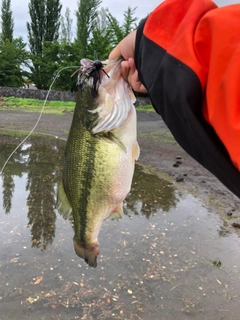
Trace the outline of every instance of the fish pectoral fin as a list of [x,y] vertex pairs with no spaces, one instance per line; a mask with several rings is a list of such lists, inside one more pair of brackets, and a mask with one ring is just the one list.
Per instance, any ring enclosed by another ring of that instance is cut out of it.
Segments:
[[72,208],[69,202],[66,194],[65,191],[62,180],[61,180],[58,185],[57,194],[57,208],[59,212],[60,216],[61,214],[65,220],[70,216],[72,212]]
[[124,215],[123,210],[123,203],[121,203],[109,216],[107,219],[107,220],[122,219],[123,215]]
[[105,132],[97,135],[100,136],[101,136],[109,140],[110,140],[116,144],[126,153],[127,151],[125,145],[111,132]]

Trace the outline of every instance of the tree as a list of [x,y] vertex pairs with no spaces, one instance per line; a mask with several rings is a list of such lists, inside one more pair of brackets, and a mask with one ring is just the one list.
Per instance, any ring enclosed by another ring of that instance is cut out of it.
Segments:
[[98,12],[97,10],[100,4],[101,4],[101,0],[80,0],[78,4],[78,11],[76,12],[77,20],[77,37],[76,41],[78,42],[79,48],[79,55],[80,59],[86,57],[87,51],[87,46],[90,39],[91,32],[94,30],[95,25],[97,16],[98,16]]
[[13,41],[11,42],[7,39],[3,42],[2,40],[0,43],[0,86],[17,87],[24,85],[24,76],[28,75],[26,68],[28,65],[28,54],[26,50],[26,45],[21,38],[11,40]]
[[4,42],[5,41],[8,39],[11,43],[13,39],[13,37],[14,23],[12,15],[11,6],[11,0],[2,0],[1,13],[1,25],[2,29],[1,38]]
[[98,15],[94,22],[94,26],[87,46],[87,52],[86,56],[90,58],[90,59],[94,59],[94,51],[96,51],[99,59],[106,59],[109,53],[113,47],[117,45],[120,41],[134,29],[136,28],[136,22],[139,18],[134,17],[134,15],[136,8],[129,8],[124,12],[124,21],[121,27],[117,19],[106,9],[101,9],[98,13]]
[[108,27],[107,9],[101,8],[101,9],[98,13],[98,17],[96,18],[94,27],[91,33],[91,37],[88,43],[87,48],[87,52],[86,56],[90,59],[95,59],[96,57],[95,53],[97,54],[97,58],[100,60],[106,60],[113,46],[111,44],[111,34],[110,30]]
[[31,0],[29,4],[29,12],[31,20],[31,23],[27,22],[28,37],[29,41],[29,45],[31,53],[35,55],[41,53],[42,51],[42,47],[44,39],[45,27],[45,0]]
[[27,22],[27,28],[28,32],[29,44],[31,54],[32,66],[31,65],[32,77],[31,75],[33,81],[39,89],[46,89],[49,87],[45,84],[50,80],[46,78],[46,68],[44,64],[43,50],[45,42],[55,42],[59,39],[59,34],[60,18],[62,5],[60,4],[60,0],[30,0],[29,7],[29,12],[31,20],[31,23]]
[[138,26],[136,24],[138,18],[134,16],[136,9],[137,8],[133,8],[129,7],[128,8],[124,13],[124,21],[122,26],[121,26],[116,18],[109,12],[108,13],[107,18],[108,16],[108,21],[109,23],[108,28],[111,33],[111,38],[113,47],[115,46],[125,37]]
[[45,30],[44,41],[51,41],[55,42],[58,41],[59,35],[60,20],[61,14],[62,4],[61,6],[60,0],[46,0],[46,23]]
[[73,34],[72,33],[72,25],[73,19],[71,19],[70,14],[71,12],[69,8],[66,8],[65,15],[63,16],[61,16],[61,42],[67,43],[71,43]]

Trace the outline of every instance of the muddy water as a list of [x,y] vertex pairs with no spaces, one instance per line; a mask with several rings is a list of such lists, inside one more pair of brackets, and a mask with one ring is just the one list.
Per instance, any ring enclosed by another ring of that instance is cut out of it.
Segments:
[[[164,320],[191,319],[239,319],[240,297],[240,240],[236,235],[228,232],[218,215],[204,207],[197,199],[188,194],[178,192],[167,182],[145,172],[137,166],[132,189],[124,208],[126,214],[121,221],[105,221],[100,234],[100,252],[97,269],[91,269],[75,255],[72,242],[73,230],[70,221],[63,220],[55,209],[55,194],[58,175],[62,162],[64,143],[56,139],[33,138],[18,151],[10,161],[0,179],[1,198],[0,203],[0,319],[137,319],[159,319]],[[20,140],[15,138],[1,137],[0,167]]]

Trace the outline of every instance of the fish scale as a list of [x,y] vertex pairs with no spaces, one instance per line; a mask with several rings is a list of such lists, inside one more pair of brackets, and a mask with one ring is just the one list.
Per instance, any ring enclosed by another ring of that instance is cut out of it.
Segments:
[[[127,84],[121,77],[119,62],[110,70],[109,74],[103,77],[97,91],[90,86],[94,81],[86,82],[86,74],[84,74],[84,84],[80,81],[82,90],[77,96],[76,105],[64,155],[64,165],[62,179],[58,186],[58,211],[65,219],[72,213],[75,234],[73,239],[75,252],[91,266],[96,268],[99,251],[98,235],[105,219],[112,218],[121,218],[123,214],[122,205],[125,198],[130,190],[134,169],[134,165],[139,153],[139,149],[136,139],[136,112],[131,99],[132,95]],[[95,78],[93,64],[95,63],[85,59],[88,66],[86,70]]]
[[[88,183],[92,181],[92,177],[94,173],[94,168],[95,146],[97,141],[86,128],[84,128],[82,121],[79,121],[79,116],[75,112],[68,140],[65,151],[65,158],[68,164],[67,171],[63,177],[64,183],[70,187],[69,198],[73,211],[74,219],[79,219],[79,224],[75,224],[75,235],[79,235],[79,240],[84,242],[84,238],[86,229],[86,212],[88,197],[91,187]],[[77,103],[81,103],[79,96],[77,99]],[[79,195],[76,199],[76,189]],[[81,162],[75,161],[76,158],[81,160]],[[72,176],[72,169],[73,167],[74,176]]]

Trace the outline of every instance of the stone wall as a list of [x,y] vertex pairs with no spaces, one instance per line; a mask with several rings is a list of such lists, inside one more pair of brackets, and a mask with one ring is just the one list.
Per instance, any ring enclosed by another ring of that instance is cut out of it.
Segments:
[[134,105],[135,105],[135,107],[141,106],[150,105],[152,104],[149,98],[150,97],[136,97],[136,101]]
[[[22,88],[18,88],[0,87],[0,97],[10,97],[29,98],[41,100],[45,100],[48,93],[48,90],[28,89]],[[75,93],[73,92],[59,91],[50,91],[48,98],[48,100],[61,101],[75,101]]]
[[[10,97],[29,98],[41,100],[45,100],[48,93],[48,90],[28,89],[22,88],[18,88],[0,87],[0,97]],[[60,91],[50,91],[48,98],[49,101],[75,101],[75,99],[76,93],[72,92]],[[137,97],[137,102],[136,100],[135,106],[147,105],[151,105],[150,99],[147,97]]]

